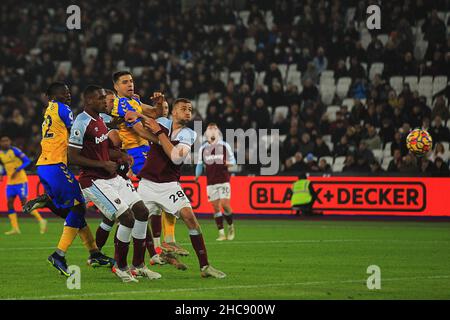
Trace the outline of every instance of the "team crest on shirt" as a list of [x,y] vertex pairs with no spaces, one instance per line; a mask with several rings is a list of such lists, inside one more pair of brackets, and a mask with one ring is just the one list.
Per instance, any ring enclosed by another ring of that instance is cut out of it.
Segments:
[[121,200],[118,198],[113,201],[117,204],[121,204]]
[[95,127],[95,131],[98,132],[98,127]]

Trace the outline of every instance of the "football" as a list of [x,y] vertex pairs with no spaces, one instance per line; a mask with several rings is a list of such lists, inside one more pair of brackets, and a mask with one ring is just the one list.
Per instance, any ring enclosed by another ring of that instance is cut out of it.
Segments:
[[408,135],[406,139],[407,148],[411,152],[417,156],[423,156],[429,152],[432,148],[432,138],[430,134],[426,130],[420,129],[413,129]]

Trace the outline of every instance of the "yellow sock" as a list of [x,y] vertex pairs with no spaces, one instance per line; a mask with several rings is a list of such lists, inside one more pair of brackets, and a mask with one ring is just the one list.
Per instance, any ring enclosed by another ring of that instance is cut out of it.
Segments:
[[67,227],[69,226],[64,226],[63,232],[60,239],[59,243],[57,247],[60,251],[67,252],[68,249],[73,242],[76,237],[78,233],[79,228]]
[[171,242],[169,243],[175,242],[175,231],[176,217],[172,215],[165,212],[163,212],[162,217],[162,227],[164,235],[164,238],[165,242]]
[[10,220],[11,225],[13,229],[19,229],[18,219],[17,218],[17,214],[15,213],[11,213],[9,214],[8,215],[8,216]]
[[98,250],[94,237],[88,225],[87,226],[79,230],[78,232],[82,241],[84,245],[89,251],[89,252]]
[[38,222],[42,221],[43,219],[42,217],[37,210],[33,210],[30,214],[36,218]]

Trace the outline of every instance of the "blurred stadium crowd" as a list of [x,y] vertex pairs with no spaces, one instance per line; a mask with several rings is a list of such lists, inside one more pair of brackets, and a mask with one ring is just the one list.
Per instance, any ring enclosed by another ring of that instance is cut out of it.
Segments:
[[[384,1],[381,6],[381,30],[368,31],[366,27],[366,8],[372,1],[314,0],[270,1],[184,1],[178,0],[121,1],[107,2],[96,0],[76,1],[82,10],[81,30],[66,29],[66,9],[70,1],[42,1],[3,0],[0,20],[0,131],[12,137],[14,143],[33,159],[39,152],[41,118],[46,99],[43,93],[51,81],[65,81],[72,90],[72,107],[75,114],[81,110],[80,91],[88,84],[95,83],[111,89],[111,74],[117,70],[128,69],[134,74],[137,92],[144,101],[155,91],[162,91],[170,99],[182,96],[195,101],[195,120],[218,123],[222,130],[229,128],[273,128],[281,130],[281,172],[293,173],[302,170],[317,172],[351,172],[379,174],[384,171],[412,174],[449,175],[450,112],[449,100],[450,40],[449,34],[450,18],[447,0],[416,0]],[[420,160],[407,154],[404,142],[409,129],[417,127],[429,129],[436,147],[429,157]],[[258,166],[248,165],[238,170],[257,173]]]

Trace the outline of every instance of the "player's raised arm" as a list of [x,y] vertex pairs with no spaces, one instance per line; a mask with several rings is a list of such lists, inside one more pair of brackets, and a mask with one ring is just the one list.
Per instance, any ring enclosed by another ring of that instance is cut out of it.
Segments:
[[160,117],[165,116],[164,106],[165,100],[164,95],[160,92],[154,92],[154,93],[151,99],[154,101],[154,106],[146,105],[148,104],[141,103],[142,111],[143,115],[150,118],[156,119]]
[[153,133],[153,134],[159,138],[159,142],[167,156],[171,159],[172,163],[179,164],[190,154],[191,146],[195,140],[195,131],[193,136],[180,136],[180,143],[174,146],[167,135],[161,128],[159,124],[153,119],[149,119],[146,123]]

